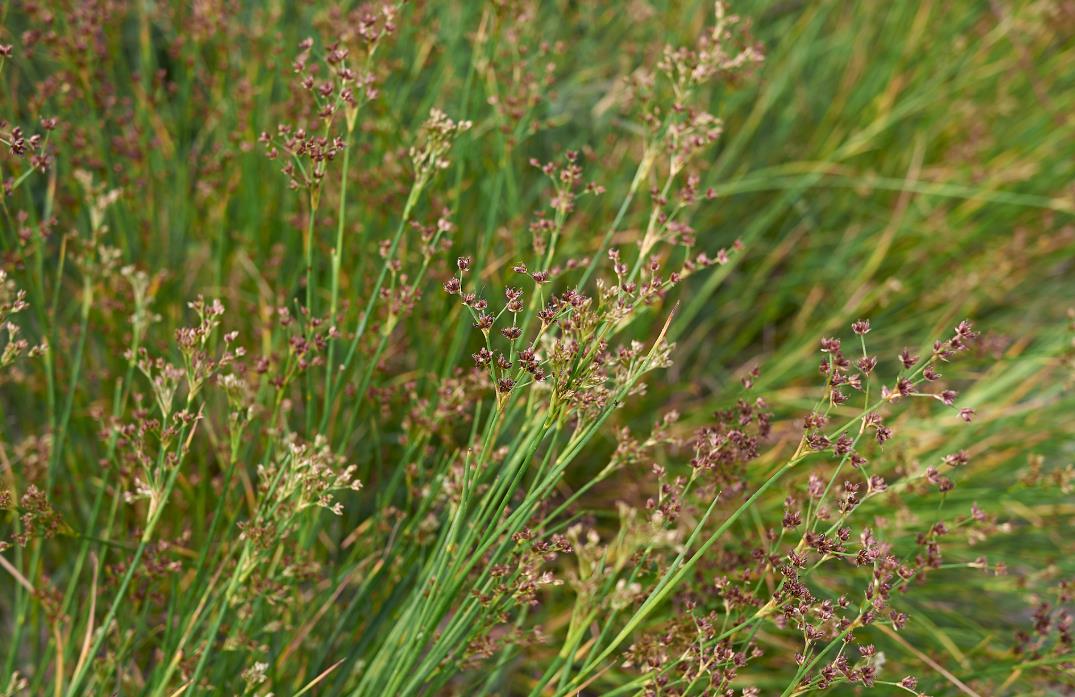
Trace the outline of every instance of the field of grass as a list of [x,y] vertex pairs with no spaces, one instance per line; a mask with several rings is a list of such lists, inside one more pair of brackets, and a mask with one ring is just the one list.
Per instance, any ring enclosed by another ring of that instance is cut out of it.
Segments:
[[810,695],[1075,695],[1075,6],[1065,0],[865,2],[810,0],[443,1],[5,0],[0,17],[0,695],[246,695],[795,696]]

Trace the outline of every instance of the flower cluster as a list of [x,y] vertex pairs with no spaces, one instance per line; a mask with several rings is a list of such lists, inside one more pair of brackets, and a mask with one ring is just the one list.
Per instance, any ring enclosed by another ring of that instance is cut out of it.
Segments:
[[429,118],[423,123],[418,140],[408,151],[418,181],[427,181],[436,171],[447,168],[449,164],[446,156],[453,142],[472,127],[472,123],[466,120],[454,121],[438,108],[430,109]]

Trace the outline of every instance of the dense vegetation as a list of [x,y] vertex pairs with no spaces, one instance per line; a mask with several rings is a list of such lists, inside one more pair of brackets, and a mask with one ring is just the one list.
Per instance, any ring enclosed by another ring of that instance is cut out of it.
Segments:
[[1067,2],[910,2],[639,0],[612,3],[522,0],[431,2],[8,0],[0,18],[0,695],[803,695],[807,694],[1062,695],[1075,691],[1075,466],[1075,12]]

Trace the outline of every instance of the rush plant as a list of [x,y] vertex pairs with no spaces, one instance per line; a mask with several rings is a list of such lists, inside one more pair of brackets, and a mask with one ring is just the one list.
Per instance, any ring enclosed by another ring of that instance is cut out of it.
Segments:
[[624,2],[373,2],[9,0],[0,13],[0,695],[243,695],[798,696],[810,694],[1059,695],[1075,690],[1075,467],[1075,188],[1073,11],[1064,2]]

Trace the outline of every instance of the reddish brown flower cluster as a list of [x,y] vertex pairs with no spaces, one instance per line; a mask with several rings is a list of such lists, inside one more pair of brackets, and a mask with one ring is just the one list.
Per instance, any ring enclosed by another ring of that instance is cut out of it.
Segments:
[[[21,547],[25,547],[35,538],[51,538],[63,529],[64,525],[59,515],[49,501],[44,491],[31,483],[19,498],[16,506],[14,493],[6,490],[0,490],[0,511],[17,510],[20,527],[13,535],[12,542]],[[0,552],[9,546],[4,540],[0,539]]]

